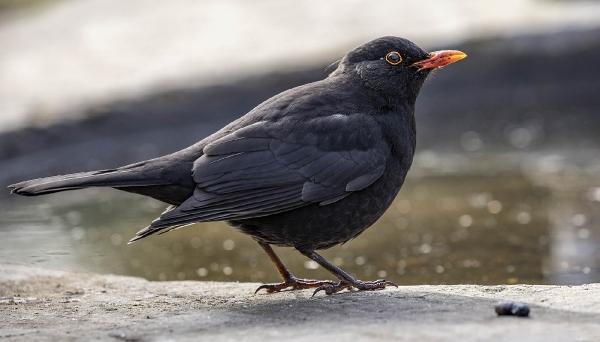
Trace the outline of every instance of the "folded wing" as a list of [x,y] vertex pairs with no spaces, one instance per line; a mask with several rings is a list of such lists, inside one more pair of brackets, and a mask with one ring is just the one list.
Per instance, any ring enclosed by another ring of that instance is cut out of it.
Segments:
[[193,165],[193,177],[197,187],[192,197],[178,207],[172,208],[137,235],[132,241],[162,230],[178,228],[196,222],[226,220],[240,220],[276,214],[314,203],[327,205],[342,199],[353,192],[362,190],[377,180],[385,171],[385,161],[389,147],[383,141],[379,128],[371,118],[362,114],[346,115],[337,114],[292,125],[288,123],[258,122],[231,133],[207,145],[203,150],[204,154]]

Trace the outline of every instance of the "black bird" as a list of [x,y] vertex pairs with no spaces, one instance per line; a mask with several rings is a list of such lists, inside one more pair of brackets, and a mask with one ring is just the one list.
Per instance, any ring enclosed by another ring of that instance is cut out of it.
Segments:
[[[91,187],[109,187],[151,197],[170,204],[164,213],[129,242],[135,241],[158,232],[162,233],[197,222],[225,221],[256,240],[273,261],[284,281],[278,284],[263,285],[256,290],[276,292],[286,288],[316,288],[313,295],[322,290],[329,295],[344,289],[373,290],[396,284],[383,280],[365,282],[355,279],[319,255],[314,250],[326,249],[355,238],[376,221],[390,205],[399,191],[413,160],[416,138],[414,107],[418,93],[431,70],[457,61],[467,56],[459,51],[440,51],[428,53],[406,39],[395,37],[383,37],[357,47],[342,58],[336,70],[323,80],[290,89],[267,100],[242,117],[194,145],[169,155],[117,168],[37,179],[10,185],[14,194],[33,196]],[[335,275],[340,282],[297,279],[288,271],[269,245],[293,247]]]

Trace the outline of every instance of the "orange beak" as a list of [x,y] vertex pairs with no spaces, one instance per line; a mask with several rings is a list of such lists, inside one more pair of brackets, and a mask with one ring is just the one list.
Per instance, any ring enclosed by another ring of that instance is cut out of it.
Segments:
[[468,55],[460,51],[454,50],[443,50],[441,51],[437,51],[430,53],[429,58],[420,61],[411,65],[419,68],[416,72],[421,71],[427,69],[431,69],[441,67],[453,63],[462,59]]

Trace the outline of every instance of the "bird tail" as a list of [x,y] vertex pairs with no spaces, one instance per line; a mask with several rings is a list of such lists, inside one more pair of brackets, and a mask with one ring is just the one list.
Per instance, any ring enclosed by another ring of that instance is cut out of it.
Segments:
[[13,184],[7,187],[12,189],[12,193],[24,196],[35,196],[70,190],[82,189],[92,187],[131,187],[140,186],[159,185],[164,183],[156,179],[149,179],[142,174],[137,167],[122,168],[78,173],[36,179]]

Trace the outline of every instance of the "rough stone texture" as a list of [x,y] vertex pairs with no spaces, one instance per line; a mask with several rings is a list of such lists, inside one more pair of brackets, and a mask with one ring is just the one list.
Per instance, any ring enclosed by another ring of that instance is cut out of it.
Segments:
[[[412,341],[600,341],[600,284],[573,286],[502,285],[494,286],[459,285],[447,286],[408,286],[373,292],[346,292],[330,296],[321,295],[311,298],[311,291],[287,291],[282,293],[253,295],[253,290],[260,284],[183,281],[179,282],[151,282],[138,278],[44,270],[20,265],[0,264],[0,339],[10,341],[68,341],[72,340],[135,341],[266,341],[273,340],[297,341],[310,340],[347,341],[351,339],[363,341],[387,340]],[[530,318],[496,317],[493,305],[501,300],[514,300],[526,303],[532,308]]]

